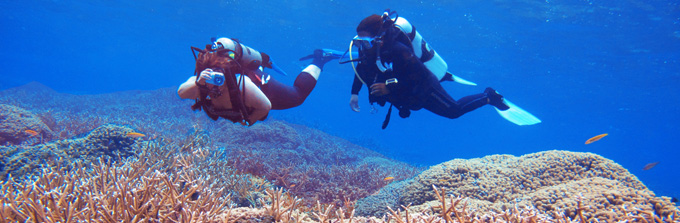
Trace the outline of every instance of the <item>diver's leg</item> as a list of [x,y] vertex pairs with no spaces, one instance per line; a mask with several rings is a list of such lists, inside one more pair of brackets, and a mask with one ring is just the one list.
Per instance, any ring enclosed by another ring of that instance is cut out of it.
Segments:
[[301,105],[314,88],[321,71],[317,66],[312,66],[310,65],[299,74],[296,79],[293,86],[286,85],[276,80],[272,77],[267,84],[264,84],[261,89],[271,102],[272,108],[274,110],[283,110]]
[[484,105],[488,104],[487,95],[484,93],[471,95],[464,97],[457,101],[452,98],[441,86],[437,84],[433,88],[429,94],[423,106],[426,109],[441,116],[453,119],[457,118],[468,112],[472,111]]

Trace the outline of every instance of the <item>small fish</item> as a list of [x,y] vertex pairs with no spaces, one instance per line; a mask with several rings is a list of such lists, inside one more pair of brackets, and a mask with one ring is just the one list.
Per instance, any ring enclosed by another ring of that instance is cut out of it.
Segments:
[[296,186],[296,184],[292,184],[288,187],[291,188],[292,188]]
[[585,144],[589,144],[599,140],[604,137],[608,135],[607,133],[603,133],[605,134],[601,134],[593,137],[589,139],[585,142]]
[[25,130],[24,132],[29,134],[33,136],[35,136],[39,134],[39,133],[33,130]]
[[440,179],[437,181],[442,182],[446,182],[448,181],[444,179]]
[[198,199],[200,195],[200,192],[197,191],[197,192],[192,193],[190,197],[191,200],[194,201]]
[[386,181],[392,180],[395,178],[393,177],[387,177],[382,180]]
[[130,137],[136,138],[143,137],[146,135],[139,133],[135,132],[131,132],[126,134],[129,138]]
[[661,162],[655,162],[647,164],[643,167],[643,170],[647,170],[651,169],[660,163]]

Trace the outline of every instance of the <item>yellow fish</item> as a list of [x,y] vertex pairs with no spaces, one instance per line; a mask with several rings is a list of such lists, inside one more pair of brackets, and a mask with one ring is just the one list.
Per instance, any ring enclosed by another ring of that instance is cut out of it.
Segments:
[[386,181],[392,180],[395,178],[393,177],[387,177],[382,180]]
[[33,130],[25,130],[24,132],[29,134],[33,136],[35,136],[39,134],[39,133]]
[[145,135],[140,133],[134,132],[129,132],[131,133],[127,133],[126,136],[135,138],[144,137]]
[[589,144],[599,140],[604,137],[608,135],[607,133],[603,133],[605,134],[601,134],[593,137],[589,139],[585,142],[585,144]]

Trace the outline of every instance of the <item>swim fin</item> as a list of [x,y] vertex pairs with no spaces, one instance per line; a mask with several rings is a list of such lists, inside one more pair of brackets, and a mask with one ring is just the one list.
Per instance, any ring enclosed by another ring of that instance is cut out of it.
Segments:
[[286,72],[284,71],[279,67],[275,64],[274,65],[273,60],[271,64],[273,70],[277,71],[276,72],[285,76],[288,76]]
[[453,81],[462,84],[466,85],[477,86],[477,84],[473,82],[466,80],[451,73],[447,71],[445,75],[442,79],[441,81]]
[[504,98],[504,103],[510,107],[510,108],[504,111],[497,108],[495,108],[498,113],[505,119],[518,125],[532,125],[540,123],[542,121],[530,113],[522,109],[516,105]]

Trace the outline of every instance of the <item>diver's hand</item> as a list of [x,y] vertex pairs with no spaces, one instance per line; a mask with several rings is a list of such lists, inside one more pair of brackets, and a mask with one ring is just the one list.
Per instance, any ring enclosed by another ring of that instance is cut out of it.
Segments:
[[360,112],[360,108],[358,104],[358,95],[354,94],[352,94],[350,99],[350,103],[349,103],[352,110],[356,112]]
[[387,88],[385,83],[376,83],[372,85],[371,84],[370,89],[371,90],[370,94],[376,96],[382,96],[386,95],[390,93],[389,89]]
[[207,68],[201,72],[197,81],[197,83],[201,85],[205,85],[207,80],[208,80],[212,79],[211,72],[212,74],[213,70],[209,68]]

